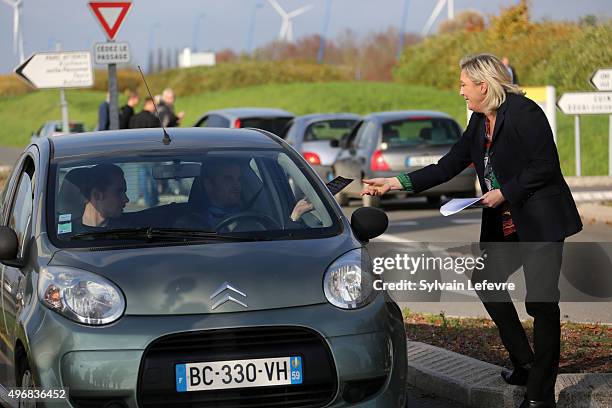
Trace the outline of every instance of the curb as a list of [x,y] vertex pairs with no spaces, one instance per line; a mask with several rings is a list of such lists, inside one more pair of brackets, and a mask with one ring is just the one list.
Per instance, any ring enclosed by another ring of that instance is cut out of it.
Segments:
[[608,224],[612,224],[612,206],[608,206],[595,203],[579,203],[577,205],[579,213],[581,217],[584,221],[593,222],[599,222]]
[[569,176],[564,178],[565,179],[569,187],[612,187],[612,176],[579,176],[581,177],[573,176]]
[[[418,342],[408,341],[408,372],[407,381],[411,386],[472,408],[516,408],[522,402],[525,390],[521,387],[506,384],[500,376],[501,367],[437,347]],[[560,374],[556,383],[557,408],[606,408],[612,406],[612,374]]]

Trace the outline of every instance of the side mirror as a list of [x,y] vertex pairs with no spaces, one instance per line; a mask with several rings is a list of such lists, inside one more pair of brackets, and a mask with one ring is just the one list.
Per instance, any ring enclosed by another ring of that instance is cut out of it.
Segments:
[[347,149],[349,147],[350,141],[350,134],[347,133],[343,135],[342,136],[339,142],[339,147],[343,149]]
[[18,239],[16,234],[11,228],[4,226],[0,226],[0,261],[13,261],[17,258],[18,248]]
[[338,140],[334,139],[330,140],[330,146],[336,148],[340,146],[340,142]]
[[379,209],[371,207],[362,207],[353,212],[351,219],[351,225],[355,234],[360,241],[366,242],[383,234],[386,230],[388,226],[388,218],[385,212]]

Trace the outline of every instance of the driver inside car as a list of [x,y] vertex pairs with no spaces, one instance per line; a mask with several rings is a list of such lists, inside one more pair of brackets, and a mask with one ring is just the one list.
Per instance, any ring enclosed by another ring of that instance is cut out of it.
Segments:
[[[199,185],[204,194],[202,194],[203,203],[194,207],[190,213],[177,220],[175,227],[186,228],[201,228],[207,230],[216,229],[224,220],[249,210],[245,208],[241,199],[242,189],[242,168],[239,163],[218,159],[209,159],[202,164]],[[302,215],[314,209],[313,205],[303,198],[296,203],[291,213],[288,223],[301,224],[300,219]],[[268,218],[263,213],[261,218]],[[254,222],[260,217],[253,217]]]

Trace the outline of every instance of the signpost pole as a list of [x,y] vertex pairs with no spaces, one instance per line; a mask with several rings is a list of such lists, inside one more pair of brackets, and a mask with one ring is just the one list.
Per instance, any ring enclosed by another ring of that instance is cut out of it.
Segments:
[[609,176],[612,176],[612,115],[610,115],[609,118]]
[[575,115],[575,150],[576,172],[576,176],[581,176],[581,154],[580,147],[581,143],[580,142],[580,117],[579,115]]
[[[65,91],[62,87],[60,90],[60,104],[62,116],[62,132],[66,133],[70,132],[69,126],[68,105],[65,94]],[[58,42],[56,45],[56,49],[58,52],[62,49],[61,43]]]
[[111,130],[115,130],[119,129],[119,118],[118,105],[117,82],[117,64],[108,64],[108,77],[109,103],[109,120],[110,118],[109,126]]

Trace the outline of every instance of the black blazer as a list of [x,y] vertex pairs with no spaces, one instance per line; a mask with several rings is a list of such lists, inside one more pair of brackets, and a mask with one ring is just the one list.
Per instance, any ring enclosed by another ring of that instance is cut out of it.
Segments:
[[[501,192],[510,206],[511,213],[520,241],[552,242],[561,240],[580,231],[582,223],[570,190],[562,175],[558,154],[550,126],[544,113],[536,103],[521,95],[507,94],[506,101],[498,108],[490,153],[493,170],[501,186]],[[485,127],[485,115],[474,112],[462,137],[439,162],[409,174],[415,194],[450,180],[473,162],[483,191],[487,191],[484,181]],[[503,237],[501,212],[500,207],[483,209],[480,240],[484,242],[501,241]]]

